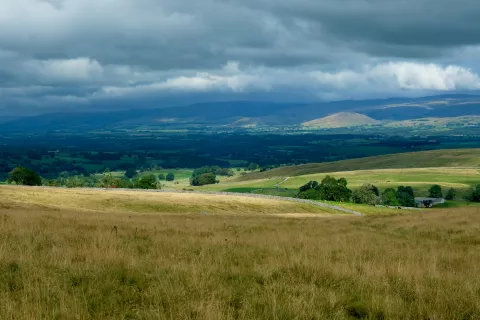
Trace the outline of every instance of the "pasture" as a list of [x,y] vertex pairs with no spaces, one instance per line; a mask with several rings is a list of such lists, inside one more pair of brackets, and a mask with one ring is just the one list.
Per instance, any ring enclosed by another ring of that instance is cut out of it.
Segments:
[[321,173],[366,170],[391,169],[400,169],[444,167],[453,168],[480,168],[480,148],[474,149],[451,149],[406,153],[392,154],[331,162],[317,163],[311,163],[302,165],[282,167],[264,172],[259,172],[247,175],[240,178],[242,180],[256,180],[275,177],[285,177],[298,176]]
[[[329,215],[319,209],[288,202],[230,196],[86,190],[73,190],[0,186],[0,319],[420,319],[476,319],[480,317],[480,220],[480,207],[435,209],[404,214],[357,217],[346,215]],[[198,214],[210,205],[211,215]]]
[[271,194],[283,196],[295,196],[299,187],[313,180],[320,181],[328,175],[338,178],[343,177],[347,179],[349,188],[355,189],[366,183],[370,183],[375,185],[382,191],[387,188],[395,188],[401,185],[409,185],[413,187],[417,196],[427,196],[429,188],[435,184],[441,185],[444,193],[450,188],[456,188],[458,199],[462,199],[466,194],[470,188],[480,183],[480,168],[438,167],[434,168],[408,168],[344,171],[309,174],[297,176],[283,177],[270,177],[253,180],[244,180],[244,178],[233,178],[222,181],[218,184],[195,188],[195,190],[223,191],[234,192],[249,192],[262,194]]

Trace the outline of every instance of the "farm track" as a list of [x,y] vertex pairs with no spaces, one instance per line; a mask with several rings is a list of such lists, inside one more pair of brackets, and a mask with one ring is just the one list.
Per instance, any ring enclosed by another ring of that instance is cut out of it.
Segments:
[[195,194],[218,195],[223,195],[244,197],[269,199],[302,203],[308,204],[324,208],[338,211],[357,216],[363,216],[363,213],[345,208],[320,202],[309,200],[304,199],[290,198],[278,196],[257,194],[245,193],[224,192],[204,191],[161,190],[147,189],[135,189],[113,188],[64,188],[58,187],[36,186],[32,186],[28,188],[37,189],[57,189],[80,190],[94,190],[114,192],[115,191],[145,192],[154,193],[176,193]]

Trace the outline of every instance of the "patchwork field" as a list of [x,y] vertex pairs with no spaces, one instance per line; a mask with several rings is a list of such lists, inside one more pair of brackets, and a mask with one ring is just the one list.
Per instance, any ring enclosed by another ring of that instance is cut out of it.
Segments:
[[[230,196],[111,191],[28,188],[0,186],[0,319],[476,319],[480,317],[480,216],[480,208],[433,209],[404,214],[361,217],[325,214],[318,208],[291,202]],[[212,214],[198,214],[208,207]]]

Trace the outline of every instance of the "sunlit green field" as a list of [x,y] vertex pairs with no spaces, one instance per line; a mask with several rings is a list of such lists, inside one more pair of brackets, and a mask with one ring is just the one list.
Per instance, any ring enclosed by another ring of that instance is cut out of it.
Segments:
[[480,169],[452,168],[410,168],[406,169],[390,169],[370,170],[348,171],[312,174],[299,176],[269,178],[254,180],[246,180],[242,181],[234,178],[221,179],[219,184],[193,188],[194,190],[207,191],[215,191],[238,192],[293,196],[295,191],[301,186],[312,180],[321,181],[327,174],[338,178],[343,177],[347,179],[349,188],[355,189],[366,183],[370,183],[375,185],[382,190],[390,187],[395,188],[401,185],[409,185],[413,187],[417,196],[428,196],[428,190],[432,185],[437,184],[441,185],[445,192],[450,188],[457,188],[457,197],[462,198],[470,188],[480,183]]
[[[471,187],[480,183],[480,169],[444,168],[424,168],[422,169],[410,168],[408,169],[392,169],[368,170],[327,173],[337,178],[344,177],[347,179],[350,188],[354,189],[366,183],[371,183],[382,189],[404,185],[408,185],[412,186],[419,196],[427,195],[430,187],[434,184],[440,184],[444,189],[455,188],[459,192],[459,196],[463,195]],[[281,186],[287,188],[296,188],[312,180],[320,181],[328,174],[322,173],[318,174],[307,175],[290,178]]]

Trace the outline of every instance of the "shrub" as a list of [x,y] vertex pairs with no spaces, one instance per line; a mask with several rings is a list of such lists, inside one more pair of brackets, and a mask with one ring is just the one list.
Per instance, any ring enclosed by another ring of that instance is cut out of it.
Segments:
[[166,175],[166,181],[174,181],[175,178],[174,173],[170,172]]

